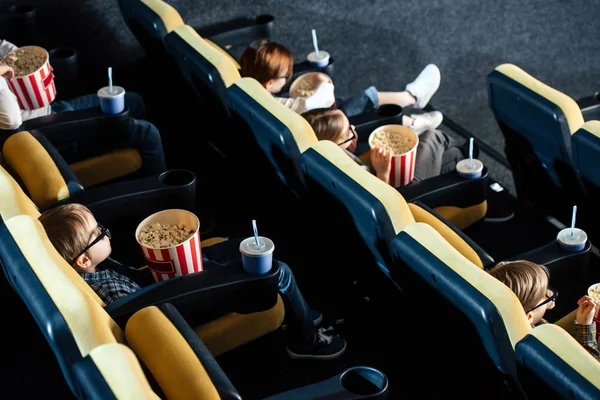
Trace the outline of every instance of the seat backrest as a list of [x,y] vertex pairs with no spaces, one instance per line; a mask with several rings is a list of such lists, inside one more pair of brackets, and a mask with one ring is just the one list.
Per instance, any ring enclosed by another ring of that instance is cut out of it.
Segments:
[[600,121],[588,121],[576,132],[572,135],[572,142],[573,160],[574,166],[577,172],[588,186],[593,186],[600,191],[600,171],[598,168],[598,161],[600,158]]
[[[372,257],[383,271],[389,275],[388,265],[389,259],[387,243],[404,227],[415,222],[407,203],[397,190],[361,167],[353,160],[336,143],[329,141],[318,141],[303,153],[301,158],[311,201],[320,207],[330,219],[329,224],[321,223],[333,229],[344,233],[340,239],[345,248],[352,248],[354,253],[361,244],[367,247]],[[332,241],[338,235],[330,234]]]
[[123,344],[112,343],[101,345],[91,350],[89,354],[74,366],[74,375],[81,388],[84,398],[93,399],[160,399],[150,385],[138,360],[132,350]]
[[[485,352],[497,370],[513,385],[518,388],[514,352],[514,347],[531,329],[522,306],[514,293],[505,285],[479,267],[470,262],[452,246],[432,227],[423,223],[407,225],[391,242],[395,270],[405,282],[415,289],[420,299],[434,299],[436,314],[451,321],[453,330],[459,337],[478,338]],[[466,349],[464,354],[469,354],[470,349]],[[467,335],[475,329],[475,334]],[[459,346],[458,342],[452,345]]]
[[519,379],[530,399],[547,399],[552,398],[575,399],[600,399],[600,363],[595,359],[566,331],[561,327],[551,324],[544,324],[534,328],[527,336],[518,342],[515,349]]
[[[573,99],[541,82],[513,64],[501,64],[487,76],[488,98],[489,105],[503,133],[509,151],[534,155],[556,186],[562,187],[565,180],[569,178],[568,171],[571,167],[571,134],[581,127],[584,121],[579,107]],[[517,161],[522,163],[530,161],[521,156]],[[509,161],[513,161],[511,154],[507,154]]]
[[166,36],[165,43],[168,52],[178,66],[181,73],[201,101],[204,108],[200,111],[213,116],[213,112],[217,113],[215,117],[226,115],[228,109],[227,105],[226,88],[230,86],[240,78],[238,69],[231,59],[206,41],[190,26],[184,25],[177,28]]
[[122,15],[127,25],[148,55],[159,62],[161,57],[167,56],[164,46],[164,37],[178,27],[184,24],[183,20],[175,8],[161,0],[118,0]]
[[252,146],[256,151],[244,147],[243,151],[248,157],[248,161],[259,164],[261,168],[268,168],[277,174],[281,182],[289,186],[299,197],[305,190],[304,180],[300,165],[300,154],[308,148],[318,140],[310,124],[299,114],[286,107],[277,101],[259,82],[252,78],[241,78],[227,89],[227,95],[236,126],[236,140],[246,141],[245,136],[251,138],[247,145]]
[[5,141],[2,149],[3,163],[10,172],[22,182],[30,197],[38,208],[42,208],[83,191],[83,187],[73,172],[52,144],[41,134],[35,131],[23,131],[14,134]]
[[28,215],[22,215],[9,218],[0,229],[0,260],[6,276],[15,291],[26,305],[56,356],[69,385],[74,391],[72,376],[72,364],[86,355],[94,348],[102,344],[124,342],[124,333],[103,308],[104,304],[88,285],[58,253],[49,240],[41,223],[35,218]]

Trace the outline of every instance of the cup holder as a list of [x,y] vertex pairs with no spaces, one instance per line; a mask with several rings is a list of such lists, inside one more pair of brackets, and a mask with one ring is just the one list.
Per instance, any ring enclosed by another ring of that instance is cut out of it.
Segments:
[[187,186],[192,184],[196,181],[196,177],[194,173],[188,170],[180,169],[175,169],[173,170],[169,170],[160,174],[158,178],[160,182],[168,186]]
[[392,117],[398,115],[402,112],[403,108],[401,106],[394,104],[385,104],[380,106],[379,106],[376,111],[377,115],[381,117]]
[[385,374],[378,370],[370,367],[360,366],[350,368],[343,373],[340,378],[340,384],[345,390],[351,393],[368,398],[374,399],[378,396],[383,396],[387,390],[388,386],[388,380]]
[[267,24],[273,22],[274,20],[274,16],[266,14],[260,14],[262,15],[258,15],[255,20],[256,24],[261,25]]
[[49,54],[51,62],[54,61],[63,60],[67,60],[72,59],[77,57],[77,53],[75,49],[70,48],[66,47],[59,47],[61,48],[56,48],[49,51]]

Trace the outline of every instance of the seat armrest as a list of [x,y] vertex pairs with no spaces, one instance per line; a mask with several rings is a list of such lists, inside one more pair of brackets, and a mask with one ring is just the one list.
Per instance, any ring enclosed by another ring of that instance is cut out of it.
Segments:
[[[196,175],[192,172],[184,169],[177,170],[175,169],[144,178],[101,186],[86,190],[54,204],[46,208],[52,208],[60,204],[79,203],[86,205],[94,214],[98,218],[104,221],[113,220],[117,221],[125,215],[138,214],[145,215],[152,209],[179,208],[193,210],[195,206]],[[41,208],[41,212],[46,210]]]
[[72,131],[80,132],[84,129],[94,126],[102,127],[101,129],[117,126],[125,121],[130,117],[128,108],[119,114],[112,115],[103,113],[99,107],[88,109],[51,114],[25,121],[18,129],[10,131],[0,130],[0,135],[1,145],[11,134],[22,131],[42,130],[44,135],[48,136],[50,140],[55,139],[60,142],[63,135],[68,137]]
[[271,39],[274,23],[274,16],[267,14],[262,14],[253,18],[247,17],[242,17],[220,22],[214,24],[193,28],[201,37],[209,39],[222,47],[223,49],[228,50],[231,46],[240,45],[248,45],[258,39]]
[[422,208],[429,213],[434,216],[443,223],[457,235],[463,240],[473,249],[480,259],[482,263],[483,268],[486,270],[492,267],[495,263],[494,259],[482,248],[459,229],[458,229],[453,225],[448,222],[448,221],[433,210],[421,202],[417,201],[413,203]]
[[191,326],[196,326],[231,312],[246,314],[270,309],[277,303],[278,289],[279,263],[274,259],[273,267],[269,273],[261,276],[250,275],[242,269],[241,262],[232,265],[207,268],[203,271],[188,275],[173,278],[150,285],[136,292],[123,297],[107,305],[105,309],[120,326],[124,327],[129,317],[139,310],[149,306],[156,306],[166,303],[172,303]]
[[485,166],[482,175],[482,176],[476,179],[469,179],[461,177],[455,170],[444,174],[421,181],[415,182],[398,189],[407,202],[414,202],[419,201],[431,208],[443,206],[453,206],[464,208],[479,204],[486,200],[488,180],[488,170]]

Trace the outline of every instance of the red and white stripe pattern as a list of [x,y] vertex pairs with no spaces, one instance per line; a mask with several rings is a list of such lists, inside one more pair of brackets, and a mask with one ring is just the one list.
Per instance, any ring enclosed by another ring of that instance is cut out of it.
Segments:
[[199,231],[197,231],[190,239],[176,246],[163,249],[153,249],[140,245],[155,282],[159,282],[174,277],[199,272],[203,270]]
[[17,98],[19,105],[22,110],[32,110],[48,106],[56,98],[56,92],[52,68],[47,59],[43,66],[35,72],[25,76],[8,79],[9,86]]
[[412,182],[414,175],[416,160],[416,154],[417,146],[415,146],[409,152],[401,155],[393,156],[391,162],[390,184],[397,188],[405,186]]

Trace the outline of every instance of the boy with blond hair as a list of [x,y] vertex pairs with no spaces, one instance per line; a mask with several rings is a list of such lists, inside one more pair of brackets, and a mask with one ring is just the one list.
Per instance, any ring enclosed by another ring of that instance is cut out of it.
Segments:
[[[501,262],[489,271],[490,274],[510,288],[521,302],[527,318],[532,327],[548,322],[542,319],[546,311],[553,308],[559,292],[549,287],[549,271],[545,266],[524,260]],[[600,353],[596,339],[596,326],[592,319],[597,311],[597,306],[589,296],[584,296],[577,301],[578,309],[571,334],[593,357],[600,361]]]

